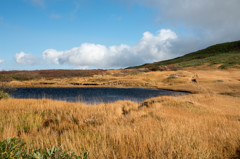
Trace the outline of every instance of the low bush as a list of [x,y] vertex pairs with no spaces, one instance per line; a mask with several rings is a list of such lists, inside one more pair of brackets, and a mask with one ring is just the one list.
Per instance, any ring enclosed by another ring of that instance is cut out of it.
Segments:
[[2,91],[0,91],[0,99],[9,98],[11,96],[9,94]]
[[64,159],[78,159],[82,158],[87,159],[88,157],[88,152],[85,153],[81,156],[77,156],[75,152],[65,151],[62,148],[52,147],[52,149],[30,149],[27,147],[25,142],[18,138],[13,138],[11,139],[9,138],[0,142],[0,158],[9,159],[17,158],[16,159],[20,158],[27,159]]

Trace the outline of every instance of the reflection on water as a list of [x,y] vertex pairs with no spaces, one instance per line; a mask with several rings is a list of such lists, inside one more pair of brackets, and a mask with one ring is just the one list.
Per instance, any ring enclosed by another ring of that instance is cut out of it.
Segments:
[[75,102],[84,102],[88,104],[100,103],[101,102],[107,103],[112,102],[119,100],[130,100],[138,102],[144,101],[146,99],[153,97],[168,95],[173,96],[188,94],[189,93],[183,92],[172,91],[166,90],[153,89],[133,88],[17,88],[17,90],[10,95],[14,98],[34,98],[38,99],[45,98]]

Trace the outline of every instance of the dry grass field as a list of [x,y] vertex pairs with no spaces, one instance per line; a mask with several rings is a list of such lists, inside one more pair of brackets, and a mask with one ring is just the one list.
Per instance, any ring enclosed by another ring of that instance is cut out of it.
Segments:
[[129,70],[109,70],[99,75],[95,75],[91,77],[82,77],[47,79],[42,78],[38,80],[21,81],[12,81],[8,83],[12,86],[71,87],[97,86],[102,87],[145,87],[189,91],[195,94],[176,97],[160,97],[149,99],[141,103],[136,103],[129,101],[119,101],[114,103],[93,105],[89,106],[82,103],[74,103],[41,99],[43,100],[25,99],[6,99],[0,100],[0,139],[5,139],[9,137],[18,137],[26,141],[29,147],[34,147],[49,148],[53,146],[59,146],[65,149],[69,149],[79,154],[85,152],[89,152],[89,158],[187,158],[197,158],[201,159],[206,158],[240,158],[240,76],[239,69],[218,70],[218,69],[189,68],[184,70],[172,71],[145,72]]
[[154,88],[176,90],[188,91],[196,93],[214,93],[226,95],[236,96],[240,97],[240,77],[239,68],[235,69],[220,70],[215,68],[206,69],[206,67],[196,67],[173,71],[156,71],[146,72],[138,70],[108,70],[96,75],[84,77],[60,78],[46,79],[48,78],[42,78],[34,80],[20,81],[11,81],[7,83],[13,87],[123,87]]

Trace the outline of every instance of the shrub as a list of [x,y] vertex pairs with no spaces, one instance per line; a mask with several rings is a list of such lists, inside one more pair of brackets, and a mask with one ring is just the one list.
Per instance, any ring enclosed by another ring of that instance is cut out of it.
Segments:
[[82,157],[81,156],[77,156],[75,152],[65,151],[62,148],[52,147],[52,149],[31,149],[27,148],[26,143],[21,140],[22,139],[17,138],[13,138],[11,139],[9,138],[0,142],[0,158],[9,159],[15,158],[32,159],[63,159],[61,158],[68,159],[78,159],[82,158],[87,159],[89,154],[88,152],[84,153]]
[[9,94],[2,91],[0,91],[0,99],[9,98],[11,96]]

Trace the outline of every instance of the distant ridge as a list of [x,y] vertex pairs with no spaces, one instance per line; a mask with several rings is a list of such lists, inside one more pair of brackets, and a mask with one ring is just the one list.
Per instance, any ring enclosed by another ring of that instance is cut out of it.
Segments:
[[240,65],[240,41],[233,41],[235,42],[230,42],[218,44],[214,45],[198,51],[187,54],[183,56],[168,60],[153,63],[149,64],[140,65],[140,66],[129,67],[128,69],[139,68],[151,68],[163,66],[167,66],[184,67],[189,67],[198,66],[202,65],[206,63],[209,63],[209,65],[220,64],[219,68],[223,69],[231,66]]

